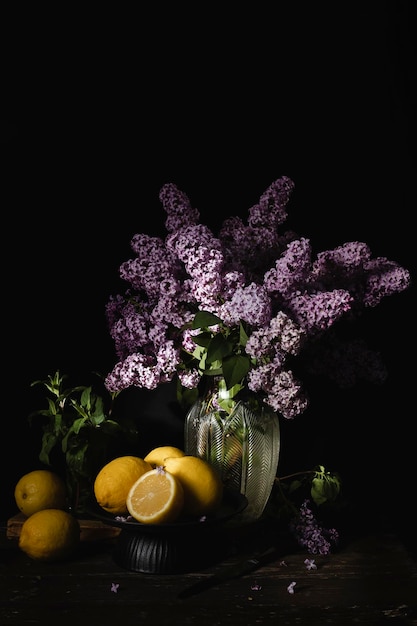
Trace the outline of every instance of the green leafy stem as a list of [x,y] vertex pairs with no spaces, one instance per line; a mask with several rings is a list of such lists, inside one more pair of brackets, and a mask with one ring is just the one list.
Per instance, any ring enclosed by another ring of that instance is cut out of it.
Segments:
[[30,386],[43,385],[48,392],[47,401],[47,408],[32,412],[28,417],[31,424],[34,418],[42,418],[43,433],[39,458],[42,463],[49,466],[54,466],[53,452],[63,458],[66,472],[72,476],[89,478],[95,463],[100,462],[104,454],[111,437],[123,430],[122,425],[112,417],[114,403],[117,393],[111,394],[107,392],[106,398],[94,391],[93,386],[85,386],[66,387],[66,381],[68,377],[60,374],[59,370],[53,375],[49,375],[46,380],[36,380]]
[[276,477],[275,484],[278,488],[281,496],[288,504],[289,502],[288,496],[284,493],[284,489],[283,485],[285,481],[291,480],[286,490],[289,495],[293,495],[295,491],[299,490],[308,483],[310,483],[310,495],[315,504],[319,506],[327,502],[332,503],[336,501],[341,491],[341,478],[337,473],[328,471],[321,464],[312,470],[300,471],[281,477]]

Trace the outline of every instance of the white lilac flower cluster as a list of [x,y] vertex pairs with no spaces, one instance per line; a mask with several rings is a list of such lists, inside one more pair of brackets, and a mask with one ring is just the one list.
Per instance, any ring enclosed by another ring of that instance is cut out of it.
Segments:
[[206,374],[213,374],[201,359],[200,329],[192,325],[197,312],[209,312],[220,320],[208,328],[212,336],[238,334],[240,340],[229,343],[221,364],[226,365],[227,359],[239,358],[243,365],[241,387],[247,388],[283,416],[290,419],[303,412],[308,404],[308,396],[294,373],[295,357],[306,356],[312,371],[338,378],[340,385],[353,384],[358,376],[377,381],[384,378],[384,368],[377,358],[359,341],[343,344],[334,331],[334,324],[342,318],[353,320],[365,307],[376,307],[384,297],[406,290],[410,283],[410,273],[398,264],[383,257],[373,258],[366,243],[352,241],[313,256],[312,246],[309,240],[291,231],[279,230],[287,217],[286,208],[294,187],[293,181],[284,175],[271,184],[256,204],[249,209],[246,223],[239,217],[230,217],[224,220],[217,236],[206,226],[199,223],[199,211],[193,208],[187,195],[170,182],[162,187],[159,197],[166,215],[166,238],[137,234],[130,241],[134,256],[120,266],[120,277],[130,285],[123,295],[111,296],[106,307],[106,315],[118,362],[105,379],[107,389],[114,393],[133,386],[151,390],[177,377],[183,388],[195,389]]

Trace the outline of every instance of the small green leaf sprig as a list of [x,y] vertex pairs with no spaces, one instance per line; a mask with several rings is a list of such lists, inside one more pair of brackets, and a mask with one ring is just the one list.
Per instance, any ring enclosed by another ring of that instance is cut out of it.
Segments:
[[[337,545],[339,537],[336,529],[328,529],[320,525],[320,520],[337,513],[344,505],[343,498],[341,498],[342,482],[340,475],[336,472],[329,471],[322,465],[318,465],[311,470],[299,471],[283,476],[276,476],[270,499],[264,513],[275,521],[283,524],[294,533],[299,544],[309,548],[312,553],[322,550],[324,554],[331,551],[331,544]],[[307,544],[309,533],[314,532],[315,540]]]
[[[325,503],[331,503],[336,501],[341,491],[341,479],[338,473],[327,471],[323,465],[319,465],[313,469],[306,471],[301,471],[285,476],[276,478],[275,482],[285,499],[284,489],[290,495],[308,486],[311,498],[314,503],[319,506]],[[288,481],[290,481],[286,487],[283,485]]]
[[[340,537],[338,530],[329,524],[335,512],[341,511],[345,504],[340,500],[341,480],[338,474],[327,471],[324,466],[320,465],[309,472],[299,472],[280,478],[276,478],[275,484],[277,488],[272,494],[272,503],[276,507],[275,518],[282,519],[286,516],[289,531],[294,537],[300,547],[307,550],[311,554],[329,554],[334,547],[338,545]],[[285,483],[289,480],[289,484]]]
[[111,393],[104,389],[105,396],[97,393],[93,385],[67,386],[68,375],[61,375],[59,370],[44,380],[37,380],[31,383],[31,387],[41,385],[47,390],[47,407],[33,412],[28,416],[31,424],[35,418],[42,418],[42,426],[43,432],[39,460],[45,465],[54,468],[63,464],[65,472],[70,498],[75,497],[73,486],[81,481],[91,481],[95,471],[104,463],[106,452],[115,435],[124,433],[135,437],[137,433],[133,427],[122,423],[113,418],[114,401],[120,392]]

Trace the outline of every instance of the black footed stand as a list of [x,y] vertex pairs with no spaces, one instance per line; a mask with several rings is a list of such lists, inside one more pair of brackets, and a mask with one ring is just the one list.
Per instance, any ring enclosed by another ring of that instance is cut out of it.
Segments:
[[227,556],[228,546],[227,535],[224,531],[224,524],[240,513],[247,507],[247,500],[245,496],[235,491],[225,490],[221,507],[213,514],[197,520],[182,520],[175,523],[154,525],[142,524],[131,519],[116,518],[103,510],[95,508],[92,514],[108,524],[119,527],[121,531],[117,538],[113,556],[114,561],[123,568],[137,572],[153,574],[161,574],[184,573],[198,570],[213,564]]

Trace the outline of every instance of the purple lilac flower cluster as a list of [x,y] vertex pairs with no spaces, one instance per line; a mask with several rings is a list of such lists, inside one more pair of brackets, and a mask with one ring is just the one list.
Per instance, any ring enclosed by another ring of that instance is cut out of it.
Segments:
[[298,515],[292,519],[289,525],[290,530],[293,534],[300,546],[304,548],[311,554],[318,554],[325,555],[330,553],[333,546],[337,545],[339,539],[339,535],[336,529],[327,529],[320,526],[315,517],[311,509],[309,500],[305,500],[301,506]]
[[285,418],[292,418],[304,411],[308,404],[308,397],[290,365],[299,354],[310,355],[311,370],[337,377],[340,384],[345,385],[355,382],[357,375],[380,381],[384,376],[384,370],[378,359],[359,342],[343,346],[335,336],[333,327],[340,318],[354,319],[364,308],[377,306],[384,297],[403,291],[410,285],[410,273],[398,264],[383,257],[373,258],[366,243],[352,241],[313,256],[310,240],[291,232],[279,230],[287,217],[287,205],[294,187],[294,182],[284,175],[271,184],[257,203],[249,209],[246,224],[239,216],[225,219],[216,237],[207,226],[199,223],[200,215],[184,192],[170,182],[162,187],[159,197],[167,216],[165,222],[166,238],[137,234],[130,243],[135,256],[121,265],[120,276],[130,285],[124,295],[111,296],[106,308],[106,314],[118,361],[104,382],[111,393],[133,386],[152,389],[177,377],[184,388],[195,389],[205,374],[195,356],[198,347],[194,339],[200,331],[191,327],[196,312],[207,311],[219,317],[223,324],[211,327],[211,332],[224,333],[235,328],[244,328],[248,342],[237,344],[236,350],[251,362],[242,384]]

